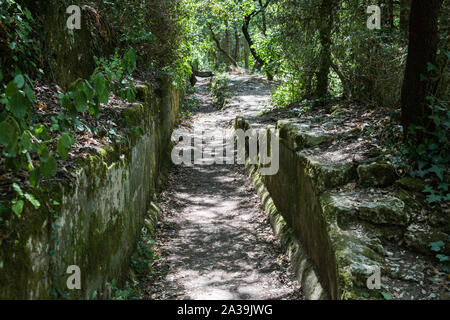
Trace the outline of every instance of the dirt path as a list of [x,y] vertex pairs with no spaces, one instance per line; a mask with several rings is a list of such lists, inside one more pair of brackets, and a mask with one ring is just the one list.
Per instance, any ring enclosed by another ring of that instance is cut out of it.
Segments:
[[[274,237],[267,217],[263,211],[256,193],[244,172],[244,167],[237,165],[199,165],[191,167],[182,165],[173,167],[166,191],[161,195],[162,220],[159,225],[157,239],[161,257],[154,276],[146,283],[145,294],[148,299],[302,299],[301,290],[290,268],[288,259],[282,253],[278,240]],[[230,123],[238,115],[252,116],[263,110],[269,101],[270,87],[262,78],[247,76],[231,76],[230,89],[233,96],[228,108],[223,111],[216,110],[208,93],[207,80],[200,80],[196,87],[197,97],[200,101],[199,111],[186,123],[178,128],[178,132],[189,131],[194,129],[220,130],[230,127]]]

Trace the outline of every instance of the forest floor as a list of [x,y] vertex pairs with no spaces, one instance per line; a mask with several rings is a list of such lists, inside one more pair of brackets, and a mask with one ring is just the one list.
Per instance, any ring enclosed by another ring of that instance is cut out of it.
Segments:
[[[203,165],[187,166],[183,164],[172,167],[166,190],[162,194],[159,202],[162,212],[156,235],[156,249],[161,257],[154,266],[154,274],[148,275],[141,287],[146,299],[302,299],[302,291],[290,266],[288,257],[283,254],[279,241],[273,234],[269,220],[262,207],[243,165]],[[215,107],[213,99],[209,94],[209,80],[200,78],[196,86],[195,96],[198,100],[198,108],[193,116],[185,119],[176,130],[175,135],[200,130],[218,131],[229,128],[237,115],[254,115],[264,109],[270,99],[271,85],[260,77],[244,75],[231,75],[228,87],[232,95],[226,109],[220,111]]]

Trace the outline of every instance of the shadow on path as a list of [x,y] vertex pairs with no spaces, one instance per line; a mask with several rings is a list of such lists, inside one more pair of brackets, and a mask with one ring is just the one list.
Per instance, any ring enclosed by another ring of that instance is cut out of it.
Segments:
[[[159,225],[157,240],[161,258],[156,275],[148,283],[145,290],[148,299],[302,299],[301,291],[290,268],[288,258],[283,255],[278,241],[273,234],[267,217],[261,207],[260,202],[249,180],[245,175],[243,166],[236,165],[184,166],[173,166],[166,191],[161,195],[162,221]],[[233,76],[230,82],[230,90],[234,95],[228,108],[223,111],[215,110],[208,94],[208,87],[205,80],[199,81],[196,94],[200,101],[199,111],[191,118],[189,125],[182,126],[177,130],[190,131],[194,129],[220,130],[229,126],[230,121],[243,113],[252,113],[251,109],[260,110],[264,103],[269,101],[270,87],[261,78],[249,76]]]

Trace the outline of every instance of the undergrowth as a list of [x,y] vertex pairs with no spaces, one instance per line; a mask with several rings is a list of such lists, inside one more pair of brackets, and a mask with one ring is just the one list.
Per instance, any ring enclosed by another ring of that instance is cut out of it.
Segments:
[[131,257],[129,277],[124,286],[119,286],[115,278],[113,279],[105,285],[111,290],[111,298],[114,300],[136,300],[142,298],[142,293],[139,287],[139,283],[144,280],[147,276],[156,274],[153,265],[161,258],[155,249],[156,243],[150,234],[147,228],[143,227],[141,231],[141,236],[136,245],[136,251]]
[[211,93],[215,100],[215,108],[220,109],[224,108],[227,102],[230,97],[230,93],[228,89],[229,79],[226,73],[221,73],[220,75],[214,76],[211,82],[211,86],[210,89]]

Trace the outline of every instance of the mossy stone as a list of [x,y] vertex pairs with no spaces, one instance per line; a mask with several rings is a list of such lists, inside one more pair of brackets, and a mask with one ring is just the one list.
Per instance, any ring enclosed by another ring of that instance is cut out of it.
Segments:
[[409,177],[403,177],[395,182],[395,184],[401,188],[409,191],[420,192],[426,187],[426,183],[422,180]]
[[373,163],[369,164],[363,164],[358,166],[357,171],[359,179],[359,185],[366,187],[379,187],[388,186],[392,184],[395,180],[395,174],[391,165],[384,163]]
[[[413,224],[408,227],[404,237],[405,242],[408,246],[419,252],[424,254],[433,256],[439,253],[441,254],[450,255],[450,236],[442,231],[432,230],[426,226],[416,225],[418,224]],[[439,252],[432,251],[430,245],[431,242],[436,242],[441,240],[444,244],[444,245]]]
[[370,221],[376,224],[386,224],[406,226],[409,222],[410,218],[405,208],[405,203],[401,200],[397,198],[393,197],[384,197],[386,198],[381,198],[376,201],[364,201],[359,204],[359,216],[363,219]]

